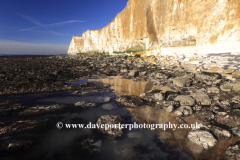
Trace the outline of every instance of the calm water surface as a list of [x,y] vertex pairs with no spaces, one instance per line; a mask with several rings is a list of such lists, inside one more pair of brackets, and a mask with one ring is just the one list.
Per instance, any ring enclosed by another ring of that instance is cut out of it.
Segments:
[[[73,95],[71,91],[67,91],[36,95],[34,94],[16,97],[20,99],[19,102],[30,102],[37,105],[56,104],[63,104],[66,106],[62,111],[45,113],[43,114],[36,114],[28,118],[41,118],[54,117],[55,119],[54,124],[46,128],[40,141],[30,149],[24,152],[18,152],[14,155],[5,155],[5,157],[22,157],[31,154],[35,155],[47,153],[49,155],[51,154],[64,155],[70,159],[79,159],[77,155],[72,155],[73,152],[78,152],[77,147],[73,148],[71,146],[78,136],[91,135],[98,137],[101,145],[101,154],[97,157],[91,157],[94,159],[135,159],[140,157],[143,159],[221,159],[225,157],[225,150],[227,146],[234,143],[239,139],[233,138],[227,141],[218,141],[217,145],[210,150],[204,150],[203,148],[188,140],[187,135],[190,129],[178,129],[174,130],[170,129],[165,130],[161,129],[154,130],[144,129],[132,129],[131,131],[127,129],[124,130],[122,137],[114,139],[99,135],[95,129],[57,129],[55,125],[58,122],[68,123],[70,122],[88,124],[89,122],[96,123],[97,118],[103,115],[123,115],[126,124],[140,123],[153,124],[165,123],[178,124],[178,123],[174,118],[175,114],[173,113],[166,112],[165,109],[157,110],[149,106],[144,106],[137,108],[126,108],[117,104],[115,99],[122,94],[139,95],[152,89],[158,89],[167,90],[167,87],[159,87],[148,81],[144,82],[136,82],[116,76],[104,79],[81,80],[74,82],[67,82],[74,84],[82,84],[88,81],[92,81],[97,84],[105,83],[112,84],[111,88],[115,92],[109,91],[111,92],[90,93],[86,95]],[[77,107],[73,104],[80,101],[85,101],[98,103],[98,107],[89,108]],[[201,121],[195,119],[191,116],[183,118],[189,124],[201,123]],[[111,102],[104,102],[105,97],[111,97]],[[13,120],[20,117],[14,116],[6,120]]]

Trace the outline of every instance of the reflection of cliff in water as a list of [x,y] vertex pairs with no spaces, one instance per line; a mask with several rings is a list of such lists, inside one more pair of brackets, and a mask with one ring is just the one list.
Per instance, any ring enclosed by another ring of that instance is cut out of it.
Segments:
[[[195,143],[191,142],[187,137],[188,133],[191,129],[178,129],[174,130],[170,129],[163,130],[163,129],[152,130],[160,136],[160,140],[172,146],[177,149],[182,150],[188,153],[196,159],[212,159],[210,160],[228,159],[225,153],[226,148],[230,145],[236,143],[240,138],[231,136],[233,137],[229,140],[219,140],[214,148],[208,150],[204,149],[200,146]],[[146,123],[147,124],[164,124],[162,123],[180,124],[173,118],[177,115],[174,112],[170,113],[163,109],[157,110],[149,106],[143,106],[138,108],[127,108],[130,113],[131,113],[132,117],[137,119],[140,124]],[[153,85],[153,83],[148,81],[146,82],[135,82],[132,80],[126,79],[122,79],[118,76],[116,77],[111,77],[111,79],[97,79],[104,83],[108,83],[112,85],[111,88],[118,92],[117,96],[124,94],[135,95],[139,95],[152,89],[162,89],[166,90],[168,87],[160,87]],[[196,119],[191,116],[182,118],[188,123],[189,127],[191,124],[202,123],[202,121]]]
[[[110,78],[102,79],[94,79],[94,81],[98,81],[102,82],[106,84],[112,84],[111,89],[113,89],[117,92],[116,95],[119,96],[123,95],[124,94],[132,95],[136,95],[138,96],[142,93],[144,93],[150,90],[157,89],[162,90],[166,90],[169,88],[167,87],[160,87],[153,84],[152,82],[148,81],[142,82],[140,81],[136,82],[130,79],[121,79],[121,76],[111,76]],[[89,79],[89,81],[93,81],[93,79]]]

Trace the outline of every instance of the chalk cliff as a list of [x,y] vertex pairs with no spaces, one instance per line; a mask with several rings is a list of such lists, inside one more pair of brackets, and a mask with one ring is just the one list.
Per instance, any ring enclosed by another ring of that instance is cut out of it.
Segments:
[[146,54],[159,55],[157,54],[166,55],[173,54],[190,56],[194,54],[222,53],[229,52],[240,52],[240,0],[129,0],[126,6],[108,25],[101,29],[93,30],[88,30],[83,32],[82,36],[73,36],[68,51],[69,54],[92,52],[106,52],[110,53],[114,52],[123,52],[130,49],[141,50],[147,50]]

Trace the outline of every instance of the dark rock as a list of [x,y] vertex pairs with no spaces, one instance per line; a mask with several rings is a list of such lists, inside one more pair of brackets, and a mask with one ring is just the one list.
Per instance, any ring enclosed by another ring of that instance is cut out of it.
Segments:
[[175,117],[174,117],[176,121],[180,124],[187,124],[186,121],[181,118],[182,117],[177,116]]
[[240,118],[239,113],[229,112],[231,113],[223,112],[218,112],[215,116],[215,121],[219,123],[227,126],[232,128],[233,127],[239,126],[240,124]]
[[[20,121],[6,122],[0,122],[0,135],[3,134],[11,133],[14,132],[18,132],[24,130],[32,129],[39,125],[41,121],[35,120],[18,120]],[[45,121],[44,119],[43,121]]]
[[9,140],[5,141],[2,145],[2,147],[0,146],[2,149],[3,150],[10,152],[13,152],[21,150],[30,148],[33,144],[33,141],[29,140]]
[[119,125],[118,127],[114,126],[116,124],[117,126],[120,122],[120,124],[124,124],[125,122],[124,123],[124,118],[122,116],[118,115],[104,115],[100,117],[99,117],[96,123],[96,125],[106,124],[110,125],[114,125],[112,126],[104,126],[104,128],[100,127],[98,127],[98,130],[105,134],[109,135],[111,137],[120,137],[123,133],[122,129]]
[[65,106],[63,105],[56,104],[54,105],[48,105],[40,106],[30,107],[23,111],[19,113],[20,115],[24,114],[37,113],[43,112],[57,110],[57,109],[61,109]]
[[90,102],[84,102],[80,101],[82,102],[77,102],[73,105],[77,106],[88,107],[96,107],[98,104]]
[[139,107],[145,104],[143,102],[138,96],[125,95],[127,94],[123,95],[116,99],[117,102],[121,105],[127,107],[134,108]]
[[202,121],[206,122],[214,119],[214,114],[213,113],[209,111],[203,111],[205,110],[201,111],[198,111],[193,114],[193,117]]

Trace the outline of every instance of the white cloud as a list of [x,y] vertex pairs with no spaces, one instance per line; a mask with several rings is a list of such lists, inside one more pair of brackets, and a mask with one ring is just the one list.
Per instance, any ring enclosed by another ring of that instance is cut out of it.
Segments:
[[12,41],[0,40],[0,54],[5,54],[10,55],[14,54],[15,55],[29,54],[33,55],[46,54],[67,54],[68,46],[68,45],[55,44],[47,43],[32,43],[24,42]]

